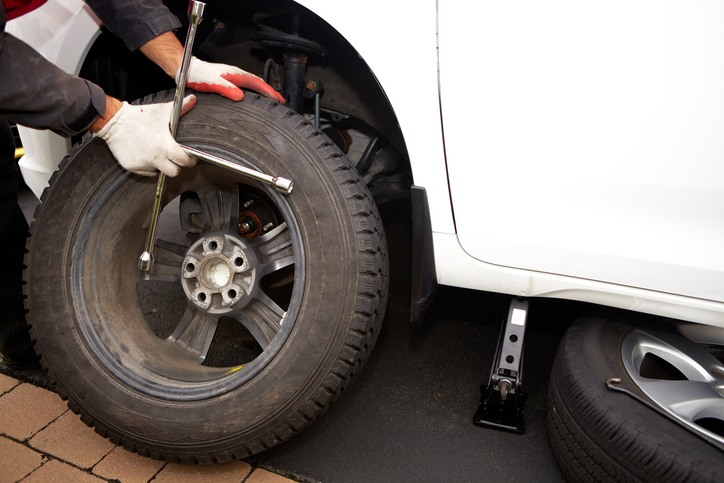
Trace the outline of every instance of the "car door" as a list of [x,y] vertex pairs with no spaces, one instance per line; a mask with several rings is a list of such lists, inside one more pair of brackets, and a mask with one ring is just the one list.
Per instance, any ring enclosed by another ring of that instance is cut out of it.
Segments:
[[[441,106],[449,177],[458,239],[467,254],[489,263],[719,301],[724,301],[724,256],[720,247],[724,234],[724,13],[722,2],[678,1],[577,2],[564,0],[511,2],[440,0],[438,16]],[[474,101],[462,103],[454,93],[464,87]]]

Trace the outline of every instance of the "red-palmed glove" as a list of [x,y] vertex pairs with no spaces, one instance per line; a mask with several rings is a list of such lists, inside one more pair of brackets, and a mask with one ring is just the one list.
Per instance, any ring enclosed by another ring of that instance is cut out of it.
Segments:
[[[240,88],[250,89],[275,101],[284,104],[284,98],[259,77],[249,73],[237,67],[218,63],[210,63],[191,57],[187,75],[186,86],[199,92],[209,92],[219,94],[232,100],[239,101],[243,99],[244,94]],[[176,75],[176,82],[178,83],[180,68]]]
[[[169,176],[176,176],[182,167],[194,166],[196,159],[183,151],[171,135],[169,123],[173,108],[173,102],[141,105],[133,105],[123,102],[122,107],[96,135],[105,140],[111,152],[122,167],[129,171],[146,176],[154,176],[160,171]],[[195,96],[189,95],[183,100],[182,115],[189,111],[195,104]]]

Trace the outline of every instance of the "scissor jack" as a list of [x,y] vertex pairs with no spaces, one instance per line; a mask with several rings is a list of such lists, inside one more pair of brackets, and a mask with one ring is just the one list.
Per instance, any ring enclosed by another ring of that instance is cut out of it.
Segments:
[[474,417],[474,424],[481,426],[522,434],[525,430],[523,414],[523,407],[526,397],[522,389],[523,346],[528,310],[528,300],[513,299],[511,301],[507,318],[502,327],[488,384],[481,386],[482,402]]

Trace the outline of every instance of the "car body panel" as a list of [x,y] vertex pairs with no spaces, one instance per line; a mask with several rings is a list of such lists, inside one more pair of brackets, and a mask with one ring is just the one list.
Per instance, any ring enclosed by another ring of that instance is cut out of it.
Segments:
[[[466,2],[447,0],[440,2],[440,52],[441,92],[448,170],[458,236],[464,250],[476,258],[493,264],[600,281],[723,302],[724,290],[724,142],[724,3],[697,1],[576,2],[567,0],[508,2]],[[474,81],[477,112],[467,115],[456,100],[461,64],[466,66],[465,75]]]
[[444,285],[509,294],[518,297],[546,297],[586,302],[710,325],[724,328],[724,304],[705,300],[608,283],[489,264],[473,258],[463,249],[456,235],[433,233],[433,239],[436,268],[440,285]]
[[[325,19],[350,41],[378,78],[398,117],[408,147],[415,183],[428,189],[435,245],[436,268],[440,284],[526,296],[567,298],[718,325],[724,322],[724,281],[724,256],[716,247],[724,237],[724,167],[721,137],[724,117],[721,62],[709,66],[709,55],[722,53],[721,6],[710,2],[687,4],[640,1],[617,5],[598,1],[584,6],[567,1],[514,3],[439,1],[440,96],[447,166],[444,175],[430,165],[441,160],[429,158],[429,125],[437,125],[437,107],[426,103],[433,66],[429,58],[431,32],[418,29],[420,24],[430,23],[431,2],[370,2],[352,14],[326,0],[301,0],[303,4]],[[448,182],[454,205],[454,233],[438,219]],[[402,32],[398,35],[369,35],[373,32]],[[649,85],[659,80],[656,91]]]

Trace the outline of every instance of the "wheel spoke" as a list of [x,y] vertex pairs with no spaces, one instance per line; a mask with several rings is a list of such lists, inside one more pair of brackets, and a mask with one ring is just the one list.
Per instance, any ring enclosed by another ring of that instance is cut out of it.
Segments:
[[238,188],[235,184],[234,187],[223,190],[212,187],[197,191],[200,200],[204,221],[204,233],[225,231],[229,230],[234,231],[238,230],[239,215]]
[[245,326],[256,340],[262,349],[266,349],[281,328],[282,322],[286,312],[260,290],[253,302],[243,309],[235,318]]
[[[646,395],[658,405],[697,431],[703,430],[696,422],[703,419],[724,421],[724,398],[722,392],[722,364],[716,357],[669,324],[644,324],[629,333],[622,346],[622,354],[630,376]],[[678,370],[688,380],[671,380],[663,375],[661,379],[648,376],[644,377],[640,369],[648,353],[655,355]]]
[[672,365],[691,381],[701,381],[712,383],[718,379],[712,374],[716,367],[721,368],[722,364],[710,353],[686,337],[672,329],[648,326],[631,334],[635,339],[637,350],[641,358],[647,353],[653,354],[663,359]]
[[159,281],[180,282],[181,268],[187,248],[182,245],[163,240],[157,240],[154,253],[154,263],[151,270],[144,273],[145,280]]
[[708,417],[724,420],[724,399],[708,382],[692,381],[645,380],[636,381],[645,393],[663,407],[668,409],[684,419],[691,422],[702,417]]
[[279,270],[294,263],[294,257],[292,241],[289,228],[286,223],[282,223],[274,229],[267,233],[251,241],[249,245],[256,255],[258,267],[259,278]]
[[192,359],[203,362],[206,357],[217,327],[218,319],[195,308],[193,305],[189,304],[179,324],[174,332],[168,339],[181,349]]

